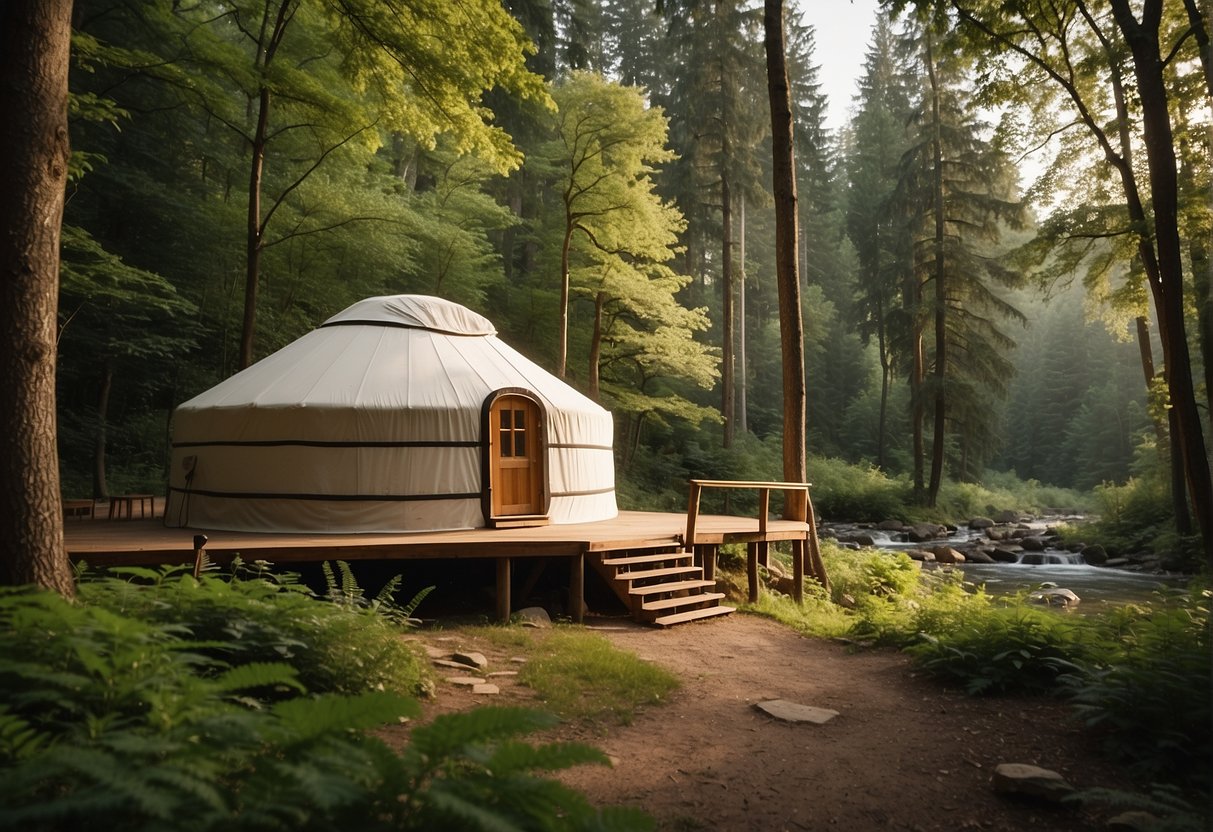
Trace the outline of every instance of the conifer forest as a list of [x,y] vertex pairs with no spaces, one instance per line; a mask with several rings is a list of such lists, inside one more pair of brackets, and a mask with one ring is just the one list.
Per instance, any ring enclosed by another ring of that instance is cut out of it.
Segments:
[[[746,0],[223,0],[77,0],[71,13],[68,113],[70,152],[61,232],[55,382],[61,492],[69,497],[164,489],[173,407],[304,334],[360,298],[395,293],[437,294],[486,315],[506,342],[613,411],[619,501],[624,508],[684,509],[687,477],[778,479],[784,426],[772,142],[762,4]],[[1169,531],[1208,557],[1213,510],[1210,469],[1213,326],[1209,249],[1213,236],[1213,58],[1208,0],[1073,0],[1008,4],[986,0],[886,1],[873,20],[845,123],[830,125],[812,2],[786,5],[783,16],[796,182],[795,220],[807,402],[808,479],[832,466],[902,484],[907,506],[929,511],[957,484],[1012,480],[1086,495],[1129,486],[1148,490]]]

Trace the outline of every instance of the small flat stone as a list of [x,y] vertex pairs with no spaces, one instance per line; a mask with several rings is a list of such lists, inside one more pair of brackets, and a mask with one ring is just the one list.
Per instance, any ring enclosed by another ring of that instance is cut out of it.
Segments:
[[1025,796],[1059,803],[1064,797],[1073,792],[1073,788],[1059,773],[1033,765],[1017,763],[1002,763],[995,768],[992,780],[995,791],[1004,794]]
[[519,675],[519,671],[506,670],[508,671],[497,671],[486,674],[488,678],[501,677],[510,677]]
[[493,695],[499,694],[500,691],[497,685],[489,683],[481,683],[472,687],[472,694]]
[[467,664],[446,659],[433,659],[432,664],[436,666],[467,671],[472,667]]
[[755,703],[754,707],[777,719],[794,723],[807,722],[818,724],[824,724],[839,715],[838,711],[796,703],[785,700],[778,699]]
[[466,666],[478,668],[485,668],[488,664],[488,660],[484,655],[478,652],[457,652],[450,657],[455,661],[463,663]]
[[515,656],[509,658],[509,662],[516,664],[524,664],[529,660],[525,657]]
[[447,659],[450,655],[450,651],[427,644],[424,648],[427,656],[432,659]]
[[484,679],[476,677],[448,677],[446,681],[452,684],[460,686],[468,686],[470,687],[486,683]]
[[528,626],[538,628],[550,627],[552,622],[550,617],[546,610],[541,607],[528,607],[517,611],[513,616],[524,626]]

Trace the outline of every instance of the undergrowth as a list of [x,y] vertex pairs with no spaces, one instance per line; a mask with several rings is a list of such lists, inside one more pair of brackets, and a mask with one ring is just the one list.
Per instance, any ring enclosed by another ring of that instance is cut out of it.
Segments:
[[403,752],[394,751],[367,731],[417,714],[418,662],[401,642],[399,626],[371,612],[312,599],[290,579],[256,571],[227,579],[153,570],[83,580],[78,604],[34,589],[0,589],[0,827],[42,831],[103,827],[120,830],[543,829],[650,829],[649,819],[629,810],[596,810],[577,792],[535,773],[607,760],[600,752],[578,744],[530,745],[519,738],[551,725],[554,717],[527,709],[489,708],[449,715],[414,729]]
[[[1042,694],[1064,696],[1110,751],[1147,782],[1171,783],[1196,796],[1195,805],[1206,803],[1209,792],[1209,762],[1213,757],[1209,590],[1199,583],[1183,591],[1159,592],[1151,603],[1127,605],[1094,615],[1072,616],[1032,604],[1024,597],[995,598],[965,581],[959,571],[925,570],[903,554],[847,550],[824,541],[823,555],[832,586],[829,596],[810,579],[803,606],[769,588],[746,610],[776,618],[806,633],[907,650],[924,671],[976,694]],[[722,559],[725,569],[738,564]]]

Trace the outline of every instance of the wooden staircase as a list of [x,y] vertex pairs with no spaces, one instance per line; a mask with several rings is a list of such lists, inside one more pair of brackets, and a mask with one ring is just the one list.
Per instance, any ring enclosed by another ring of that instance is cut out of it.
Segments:
[[594,569],[605,578],[616,595],[626,604],[635,620],[659,626],[667,626],[732,613],[734,608],[719,604],[726,595],[715,591],[715,580],[705,579],[702,567],[693,564],[693,554],[674,547],[666,547],[656,550],[632,550],[602,553],[588,558]]

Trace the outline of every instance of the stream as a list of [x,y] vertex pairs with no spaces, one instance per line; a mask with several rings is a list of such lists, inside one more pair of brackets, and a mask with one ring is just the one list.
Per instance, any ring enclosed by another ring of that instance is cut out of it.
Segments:
[[[1158,589],[1185,586],[1186,580],[1183,575],[1149,573],[1086,564],[1080,554],[1054,548],[1047,548],[1042,552],[1024,551],[1017,563],[967,563],[954,566],[934,566],[962,570],[966,581],[984,586],[991,595],[1008,595],[1023,590],[1035,590],[1047,581],[1074,592],[1082,601],[1073,609],[1077,612],[1096,612],[1110,604],[1124,604],[1151,600]],[[962,528],[947,537],[923,543],[916,543],[898,540],[887,532],[866,529],[878,548],[894,551],[928,548],[940,545],[949,545],[961,550],[977,541],[986,542],[981,532]],[[1042,532],[1046,526],[1042,524],[1031,524],[1034,530]]]

